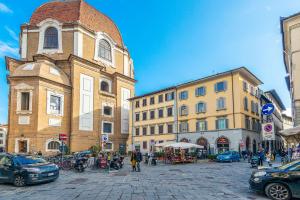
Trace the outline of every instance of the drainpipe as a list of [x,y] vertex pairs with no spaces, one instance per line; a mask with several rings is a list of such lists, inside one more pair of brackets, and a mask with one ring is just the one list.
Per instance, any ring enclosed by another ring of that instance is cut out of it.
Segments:
[[131,119],[131,125],[132,127],[131,130],[132,128],[131,133],[131,151],[133,151],[134,139],[134,135],[133,137],[134,131],[134,119],[135,121],[134,116],[134,103],[132,99],[131,103],[132,117],[131,116],[132,121]]
[[234,94],[233,79],[233,72],[231,72],[232,87],[232,95],[233,109],[233,127],[235,130],[235,103]]
[[176,142],[180,141],[179,140],[179,128],[178,117],[179,119],[178,112],[178,108],[177,93],[177,88],[175,88],[174,97],[174,119],[176,127]]

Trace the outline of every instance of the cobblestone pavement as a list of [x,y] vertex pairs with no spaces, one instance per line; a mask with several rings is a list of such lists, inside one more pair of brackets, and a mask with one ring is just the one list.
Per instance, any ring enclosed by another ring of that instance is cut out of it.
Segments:
[[194,199],[208,200],[225,199],[235,199],[239,200],[246,199],[257,199],[261,200],[266,199],[264,196],[251,192],[248,188],[248,180],[252,171],[248,162],[232,163],[215,163],[202,161],[196,164],[174,165],[166,165],[162,164],[149,167],[142,164],[142,172],[131,172],[129,164],[123,169],[117,172],[106,173],[95,170],[89,170],[83,173],[78,173],[71,171],[62,171],[58,180],[50,183],[20,188],[7,184],[0,185],[0,200],[22,199],[23,200],[55,200],[57,199],[100,200],[104,199],[111,200],[119,199],[124,200],[130,200],[181,199]]

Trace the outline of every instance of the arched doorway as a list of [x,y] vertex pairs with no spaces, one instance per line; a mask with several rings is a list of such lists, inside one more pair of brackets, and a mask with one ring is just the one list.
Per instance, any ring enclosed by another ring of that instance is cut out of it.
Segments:
[[202,137],[198,139],[196,143],[199,145],[203,146],[204,147],[203,149],[199,149],[198,152],[198,158],[203,159],[207,158],[208,153],[208,149],[209,147],[207,139],[203,137]]
[[228,138],[224,137],[219,137],[216,142],[217,143],[218,153],[222,153],[229,150],[229,142]]
[[186,138],[182,138],[180,141],[180,142],[184,142],[188,143],[190,141]]
[[250,149],[250,138],[248,136],[246,139],[246,151],[249,151]]
[[257,140],[253,139],[253,143],[252,146],[253,144],[252,150],[253,148],[253,153],[256,154],[257,152],[257,146],[256,141]]

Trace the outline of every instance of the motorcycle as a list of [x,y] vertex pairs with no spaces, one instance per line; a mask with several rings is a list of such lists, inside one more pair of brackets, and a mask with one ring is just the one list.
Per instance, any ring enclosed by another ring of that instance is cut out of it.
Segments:
[[83,173],[86,167],[87,169],[87,158],[83,157],[77,157],[74,162],[74,169],[77,171],[81,173],[82,171]]
[[118,161],[118,158],[116,157],[114,157],[112,161],[110,163],[110,168],[112,169],[119,170],[120,168]]

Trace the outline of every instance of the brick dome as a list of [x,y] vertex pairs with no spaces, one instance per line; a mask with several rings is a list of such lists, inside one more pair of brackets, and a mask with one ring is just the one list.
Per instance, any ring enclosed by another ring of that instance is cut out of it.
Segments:
[[104,32],[110,36],[117,44],[118,46],[123,47],[123,43],[121,35],[117,27],[111,19],[94,8],[82,0],[64,0],[59,1],[54,1],[46,3],[42,5],[38,8],[35,11],[32,15],[30,21],[30,25],[36,25],[42,21],[49,18],[54,19],[62,23],[74,23],[78,22],[87,28],[93,31],[98,32]]

